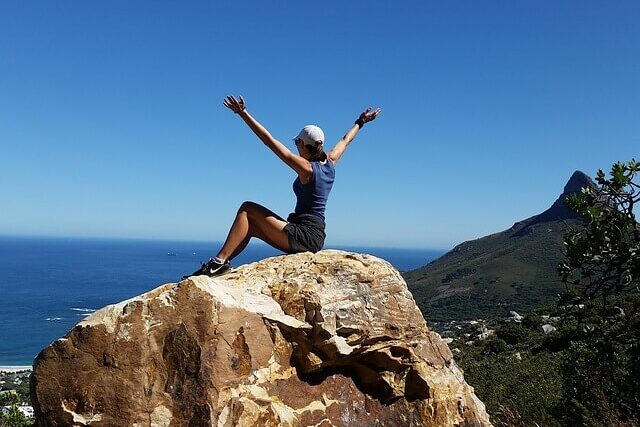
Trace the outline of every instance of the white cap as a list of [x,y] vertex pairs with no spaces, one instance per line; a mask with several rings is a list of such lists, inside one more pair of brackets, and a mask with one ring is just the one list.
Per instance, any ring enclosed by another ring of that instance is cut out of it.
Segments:
[[317,141],[324,142],[325,137],[323,132],[321,128],[315,125],[306,125],[293,140],[301,139],[305,145],[316,146]]

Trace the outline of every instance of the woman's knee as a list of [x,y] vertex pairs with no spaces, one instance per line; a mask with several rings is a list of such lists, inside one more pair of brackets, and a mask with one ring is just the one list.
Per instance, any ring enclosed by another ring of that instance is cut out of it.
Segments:
[[285,220],[267,208],[257,203],[249,201],[243,202],[238,211],[238,214],[245,213],[249,222],[249,225],[252,230],[264,229],[268,229],[271,223],[276,227],[286,222]]
[[255,212],[257,208],[257,207],[261,206],[256,203],[251,201],[244,201],[240,206],[238,210],[238,212],[245,212],[249,213],[251,212]]

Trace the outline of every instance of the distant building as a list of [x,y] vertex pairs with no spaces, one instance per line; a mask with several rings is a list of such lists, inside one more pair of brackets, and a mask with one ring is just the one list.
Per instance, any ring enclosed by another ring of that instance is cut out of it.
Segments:
[[32,406],[24,405],[18,406],[18,408],[25,416],[25,417],[29,418],[33,418],[34,416],[34,410]]

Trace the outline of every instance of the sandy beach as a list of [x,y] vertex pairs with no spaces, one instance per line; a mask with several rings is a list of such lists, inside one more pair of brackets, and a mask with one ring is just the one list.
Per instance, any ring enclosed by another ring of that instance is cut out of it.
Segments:
[[26,370],[32,371],[32,366],[28,365],[24,366],[0,366],[0,372],[5,372],[5,373],[10,372],[14,372]]

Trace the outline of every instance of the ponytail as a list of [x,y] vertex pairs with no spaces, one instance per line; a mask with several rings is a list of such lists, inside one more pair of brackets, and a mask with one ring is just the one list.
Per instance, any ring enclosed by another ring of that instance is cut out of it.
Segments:
[[307,146],[311,152],[311,156],[310,161],[324,161],[327,159],[327,155],[324,151],[322,142],[314,147],[311,147]]

